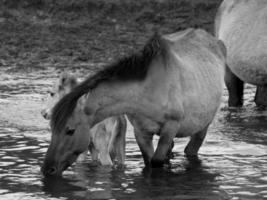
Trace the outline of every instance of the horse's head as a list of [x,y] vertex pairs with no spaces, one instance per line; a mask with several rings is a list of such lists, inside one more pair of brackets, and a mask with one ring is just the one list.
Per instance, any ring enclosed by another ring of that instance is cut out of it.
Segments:
[[42,116],[46,119],[50,119],[51,117],[52,109],[55,104],[65,95],[69,93],[78,83],[77,78],[65,72],[63,72],[60,76],[59,81],[54,85],[52,89],[49,93],[50,95],[46,108],[42,109],[41,112]]
[[[47,152],[42,170],[45,175],[59,175],[70,165],[75,161],[78,155],[87,149],[89,141],[88,134],[89,128],[85,122],[86,117],[84,114],[83,109],[85,97],[81,97],[77,104],[76,108],[66,124],[65,128],[59,133],[52,133],[51,143]],[[42,110],[41,113],[45,119],[50,119],[53,107],[60,99],[71,91],[78,83],[77,78],[72,75],[68,74],[64,72],[60,76],[59,80],[50,93],[50,100],[48,104],[47,108]]]
[[84,112],[84,106],[85,98],[83,95],[78,101],[75,109],[66,124],[62,131],[56,133],[52,131],[52,137],[51,142],[45,157],[44,163],[42,167],[42,171],[44,175],[61,176],[62,172],[68,168],[72,163],[76,161],[77,158],[80,154],[88,149],[89,141],[89,135],[90,127],[87,122],[87,117]]

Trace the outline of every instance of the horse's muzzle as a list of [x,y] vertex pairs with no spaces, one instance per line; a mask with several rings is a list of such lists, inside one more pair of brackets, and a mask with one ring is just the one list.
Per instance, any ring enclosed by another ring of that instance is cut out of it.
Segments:
[[62,174],[62,170],[60,170],[60,169],[56,167],[56,165],[49,163],[51,164],[44,163],[41,169],[42,174],[47,177],[48,176],[61,176]]
[[42,168],[41,170],[44,176],[56,176],[57,174],[57,169],[55,167],[51,167],[46,169]]
[[61,172],[54,166],[42,166],[41,171],[42,172],[44,176],[61,176],[62,172]]

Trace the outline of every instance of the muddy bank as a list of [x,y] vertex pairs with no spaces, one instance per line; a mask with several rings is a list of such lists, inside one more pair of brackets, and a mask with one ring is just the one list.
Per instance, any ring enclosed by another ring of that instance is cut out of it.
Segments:
[[179,0],[159,0],[155,1],[149,0],[134,1],[126,0],[111,0],[107,1],[101,0],[81,0],[77,1],[71,0],[67,1],[51,0],[8,0],[10,1],[2,0],[0,3],[0,44],[0,67],[10,67],[23,70],[42,69],[49,67],[57,67],[61,68],[76,67],[86,67],[91,69],[92,65],[88,66],[88,63],[100,64],[110,62],[119,57],[131,53],[137,49],[141,48],[145,41],[156,31],[162,33],[171,33],[189,27],[200,27],[212,32],[214,16],[220,0]]

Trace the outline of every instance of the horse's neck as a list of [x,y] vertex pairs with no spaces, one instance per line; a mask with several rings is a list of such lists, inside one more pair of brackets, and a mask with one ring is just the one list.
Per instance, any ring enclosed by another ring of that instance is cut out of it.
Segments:
[[[95,122],[99,122],[108,117],[124,114],[139,114],[146,115],[148,114],[146,109],[145,109],[148,105],[148,101],[145,97],[144,99],[143,90],[143,82],[126,82],[128,83],[123,83],[109,84],[106,86],[105,93],[101,95],[99,95],[99,99],[101,106],[96,110],[95,115]],[[101,96],[101,100],[100,101],[100,96]]]
[[[162,113],[162,109],[156,101],[157,92],[156,89],[157,88],[156,84],[160,84],[160,79],[158,83],[152,81],[154,79],[150,74],[145,80],[139,81],[129,81],[123,82],[111,83],[104,85],[105,89],[96,89],[95,93],[99,93],[93,98],[98,101],[97,104],[100,105],[95,112],[96,123],[108,117],[118,115],[124,114],[135,115],[141,115],[148,118],[152,119],[154,121],[163,121],[163,114],[159,115],[158,113]],[[90,99],[88,102],[90,103]]]

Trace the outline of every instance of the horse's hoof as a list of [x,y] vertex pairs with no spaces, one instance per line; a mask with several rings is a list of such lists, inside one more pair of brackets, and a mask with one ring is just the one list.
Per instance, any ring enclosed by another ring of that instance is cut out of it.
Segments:
[[239,100],[235,101],[233,100],[229,100],[228,103],[229,108],[230,107],[234,107],[234,108],[238,107],[242,107],[243,105],[243,101]]
[[185,156],[189,162],[196,163],[201,163],[201,161],[198,156],[199,155],[188,155],[186,154]]
[[158,160],[154,160],[152,159],[150,164],[152,168],[162,168],[164,165],[164,161]]

